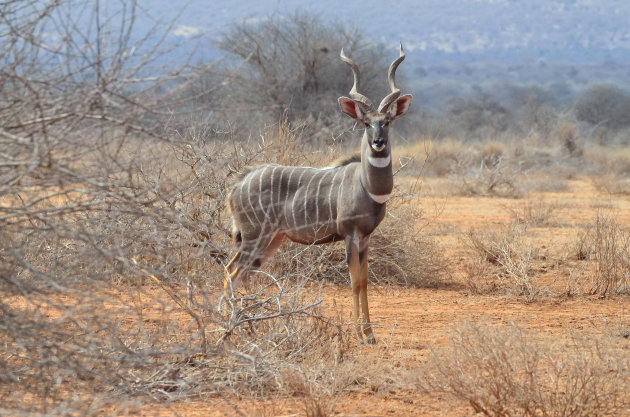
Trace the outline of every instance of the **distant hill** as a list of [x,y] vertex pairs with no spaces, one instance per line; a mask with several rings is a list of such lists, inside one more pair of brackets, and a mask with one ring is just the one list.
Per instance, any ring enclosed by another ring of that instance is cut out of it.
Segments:
[[[309,11],[327,19],[334,19],[357,27],[377,41],[394,42],[402,39],[407,50],[429,59],[467,60],[474,59],[509,61],[519,57],[532,57],[583,63],[608,60],[630,63],[630,1],[624,0],[397,0],[386,2],[370,2],[355,0],[320,0],[316,2],[292,0],[235,1],[231,0],[195,0],[185,1],[151,0],[148,13],[156,19],[166,20],[175,15],[186,5],[175,27],[174,37],[183,37],[206,32],[211,39],[237,21],[263,18],[271,14],[289,14],[297,10]],[[211,52],[212,46],[207,43],[202,49]]]

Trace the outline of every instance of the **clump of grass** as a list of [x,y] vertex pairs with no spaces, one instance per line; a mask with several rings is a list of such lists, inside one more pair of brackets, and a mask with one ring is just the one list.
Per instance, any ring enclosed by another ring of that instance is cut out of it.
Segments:
[[515,295],[525,297],[526,301],[531,302],[539,295],[541,290],[537,284],[537,275],[532,266],[533,259],[536,255],[536,250],[525,239],[526,226],[513,224],[503,230],[499,231],[486,230],[486,231],[470,230],[466,236],[464,244],[468,246],[473,255],[473,262],[468,269],[468,287],[479,293],[483,287],[480,283],[485,274],[495,275],[496,281],[492,287],[494,289],[498,288]]
[[590,293],[605,297],[610,295],[630,292],[630,231],[620,225],[615,217],[600,214],[596,218],[594,224],[590,225],[584,233],[579,236],[574,249],[575,257],[579,260],[583,260],[592,265],[592,281]]
[[441,177],[451,174],[453,170],[466,151],[465,146],[460,142],[448,139],[437,141],[430,141],[422,142],[421,146],[416,145],[414,154],[417,160],[426,161],[425,165],[425,172],[428,174]]
[[605,340],[573,338],[569,344],[558,349],[551,341],[537,341],[528,331],[515,325],[490,326],[482,322],[466,321],[455,329],[450,337],[451,345],[445,348],[433,348],[430,361],[423,371],[419,384],[425,394],[434,396],[444,394],[469,404],[475,412],[487,416],[503,417],[516,415],[525,416],[611,416],[626,411],[630,403],[627,393],[629,387],[630,375],[628,359],[609,348]]

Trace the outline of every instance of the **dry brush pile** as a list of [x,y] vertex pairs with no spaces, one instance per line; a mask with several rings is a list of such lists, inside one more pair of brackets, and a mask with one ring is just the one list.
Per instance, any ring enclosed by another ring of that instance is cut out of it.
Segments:
[[467,321],[458,325],[450,336],[451,344],[447,347],[433,352],[429,362],[418,377],[418,384],[427,395],[433,396],[443,394],[470,405],[475,412],[485,416],[499,417],[516,416],[608,416],[625,415],[630,404],[627,394],[630,384],[630,364],[627,357],[618,351],[615,340],[608,335],[595,333],[588,336],[574,336],[568,341],[545,339],[541,340],[533,333],[514,324],[490,325],[483,321],[475,322]]

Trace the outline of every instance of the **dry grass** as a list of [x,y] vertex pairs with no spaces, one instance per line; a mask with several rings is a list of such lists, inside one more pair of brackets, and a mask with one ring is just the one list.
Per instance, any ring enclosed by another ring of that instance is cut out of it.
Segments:
[[627,393],[630,388],[630,364],[627,357],[619,356],[604,338],[574,338],[564,347],[550,340],[538,341],[533,334],[515,325],[490,326],[482,322],[463,322],[451,335],[451,345],[446,348],[433,350],[431,361],[419,376],[419,384],[425,394],[433,396],[443,394],[469,404],[475,412],[487,416],[613,416],[626,411],[630,403]]
[[414,158],[415,164],[410,170],[420,173],[437,176],[448,176],[452,171],[457,162],[462,156],[462,144],[452,139],[439,140],[441,141],[429,140],[418,141],[414,144],[393,151],[398,153],[411,155]]
[[618,145],[604,146],[586,142],[580,136],[574,123],[564,121],[553,135],[546,138],[534,133],[526,138],[508,135],[500,140],[467,141],[450,137],[446,138],[422,139],[395,150],[399,154],[413,158],[408,170],[413,174],[454,178],[459,185],[452,190],[453,194],[468,196],[491,196],[515,198],[522,198],[532,191],[563,191],[567,189],[566,181],[584,172],[590,173],[597,188],[616,195],[630,194],[627,177],[630,173],[630,154],[625,146]]
[[621,175],[609,174],[596,175],[592,180],[594,184],[597,188],[606,192],[613,195],[630,195],[630,180],[626,174]]

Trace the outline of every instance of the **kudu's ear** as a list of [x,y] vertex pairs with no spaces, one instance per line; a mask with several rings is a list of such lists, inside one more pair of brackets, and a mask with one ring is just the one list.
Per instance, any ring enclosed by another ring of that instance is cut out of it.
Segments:
[[338,100],[340,107],[341,111],[346,114],[352,118],[361,125],[364,125],[365,114],[363,110],[359,104],[353,100],[349,98],[341,96]]
[[409,93],[400,97],[391,104],[388,110],[389,114],[390,112],[391,122],[392,122],[406,113],[410,106],[412,101],[412,97]]

